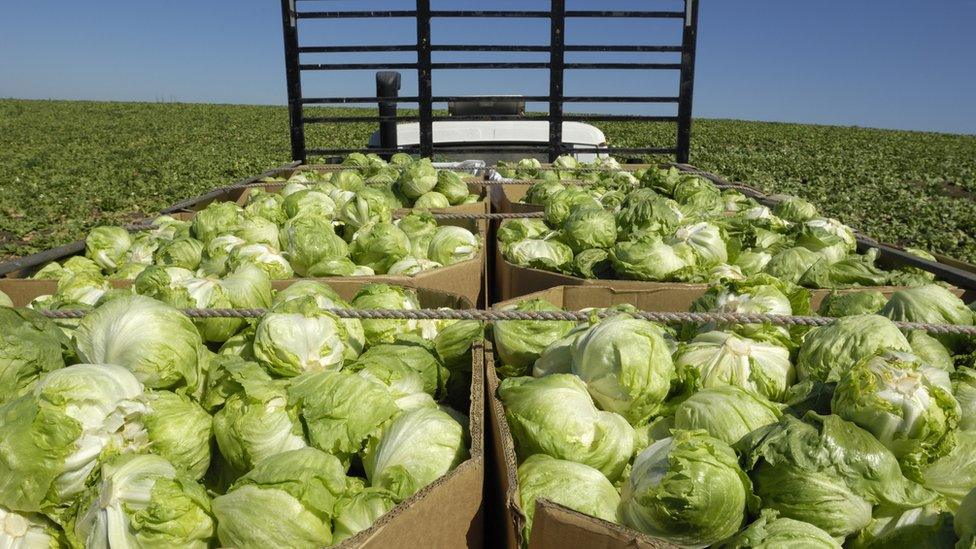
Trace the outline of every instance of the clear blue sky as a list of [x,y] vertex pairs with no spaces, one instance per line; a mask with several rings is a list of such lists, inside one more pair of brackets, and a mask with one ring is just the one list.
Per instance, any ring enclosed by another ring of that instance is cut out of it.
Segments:
[[[695,116],[869,126],[976,134],[976,0],[824,0],[803,2],[782,0],[702,0],[695,100]],[[286,101],[279,6],[276,0],[169,0],[162,2],[107,0],[92,2],[49,0],[33,2],[5,2],[0,11],[0,97],[277,104]],[[438,20],[433,27],[434,43],[546,43],[549,35],[545,20]],[[544,71],[438,71],[434,79],[434,94],[513,93],[546,94],[548,80]],[[307,43],[411,43],[415,30],[410,21],[309,22],[302,30]],[[639,20],[573,22],[567,30],[567,43],[661,43],[678,39],[676,23],[652,24]],[[625,72],[581,71],[567,77],[567,94],[673,94],[676,78]],[[305,79],[306,94],[373,94],[372,74],[349,72],[327,78],[315,73]],[[303,5],[324,9],[409,8],[410,0],[304,1]],[[535,0],[482,2],[434,0],[434,8],[547,8],[547,2]],[[674,0],[567,2],[570,9],[672,6]],[[415,79],[405,75],[403,94],[415,94]],[[575,60],[613,60],[604,54],[576,55]],[[634,54],[618,60],[651,59],[653,54]],[[498,53],[453,59],[488,60]],[[587,109],[614,112],[615,106],[597,106]],[[359,54],[357,60],[379,60],[378,56]],[[540,59],[539,55],[523,54],[522,60]],[[402,53],[387,59],[411,60]],[[662,112],[647,106],[638,112]]]

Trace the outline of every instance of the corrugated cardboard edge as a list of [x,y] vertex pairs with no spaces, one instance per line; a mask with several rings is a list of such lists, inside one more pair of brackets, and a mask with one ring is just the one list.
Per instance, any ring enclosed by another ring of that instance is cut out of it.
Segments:
[[504,185],[490,185],[489,195],[493,211],[501,213],[527,213],[544,211],[544,207],[539,205],[527,204],[520,202],[527,192],[531,185],[502,184]]
[[[548,500],[537,500],[533,519],[533,532],[528,549],[601,548],[608,549],[643,548],[652,549],[675,548],[672,544],[651,538],[632,529],[577,512]],[[489,412],[494,449],[493,464],[501,483],[504,502],[506,548],[520,549],[524,542],[522,531],[525,524],[525,513],[521,507],[517,476],[517,459],[513,439],[506,420],[502,403],[496,394],[500,381],[495,372],[493,351],[490,342],[486,342],[485,362]],[[558,293],[561,289],[550,290]]]
[[[495,269],[496,289],[492,298],[497,302],[509,301],[557,286],[594,286],[605,287],[621,290],[648,290],[677,288],[697,291],[700,296],[711,286],[707,284],[604,279],[585,279],[559,273],[515,265],[507,261],[496,245],[495,252]],[[835,290],[821,289],[810,289],[812,307],[815,312],[823,300],[833,291],[844,293],[871,290],[879,291],[888,298],[895,292],[907,288],[902,286],[862,286]],[[965,297],[973,293],[951,286],[951,291],[957,295]]]
[[484,540],[483,517],[484,439],[484,373],[485,369],[483,345],[477,344],[472,350],[472,365],[471,404],[469,412],[470,458],[449,473],[418,492],[381,517],[369,528],[336,546],[343,549],[361,548],[368,549],[402,548],[411,549],[420,547],[481,549]]
[[529,544],[529,549],[564,549],[568,547],[595,549],[677,549],[677,546],[662,540],[655,539],[627,527],[586,515],[545,499],[537,499],[534,515],[532,539]]
[[525,523],[525,516],[520,506],[516,475],[517,463],[513,439],[507,423],[501,401],[498,397],[498,386],[500,381],[495,372],[493,347],[490,341],[486,341],[484,362],[486,369],[485,376],[488,393],[487,400],[491,429],[493,456],[493,466],[496,472],[496,477],[501,485],[500,494],[502,499],[501,506],[497,511],[502,513],[504,526],[504,539],[507,547],[513,549],[521,549],[523,541],[522,533]]

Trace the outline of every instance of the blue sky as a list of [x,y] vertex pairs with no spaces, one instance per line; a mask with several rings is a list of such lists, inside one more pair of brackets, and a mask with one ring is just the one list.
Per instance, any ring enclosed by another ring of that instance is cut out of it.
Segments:
[[[976,0],[864,0],[858,1],[702,0],[694,116],[869,126],[976,134]],[[7,2],[0,10],[0,97],[283,104],[285,91],[279,3],[273,0],[170,0],[162,2],[48,0],[35,2]],[[434,43],[545,43],[549,37],[545,20],[435,20],[433,34]],[[434,94],[514,93],[545,94],[549,86],[545,71],[438,71],[434,78]],[[313,22],[302,28],[306,43],[410,43],[415,33],[410,20]],[[567,76],[566,94],[670,94],[676,90],[676,76],[654,73],[580,71]],[[571,22],[567,30],[567,43],[662,43],[678,40],[676,23],[650,24],[641,20]],[[306,75],[306,95],[352,94],[371,95],[375,88],[369,72]],[[482,2],[433,0],[435,9],[509,8],[546,9],[548,2],[535,0]],[[305,1],[301,4],[320,9],[406,8],[410,0]],[[596,4],[599,9],[671,7],[675,0],[605,0]],[[572,58],[581,61],[654,59],[652,54],[633,54],[617,59],[602,53]],[[415,94],[415,78],[405,74],[403,94]],[[568,0],[569,9],[593,8],[594,2]],[[621,106],[595,105],[586,110],[620,112]],[[499,58],[482,54],[453,60],[486,60]],[[658,113],[661,107],[645,106],[633,112]],[[359,54],[356,59],[373,62],[384,57]],[[521,60],[541,60],[538,54],[522,54]],[[385,58],[409,61],[406,53]],[[351,58],[332,55],[337,62]]]

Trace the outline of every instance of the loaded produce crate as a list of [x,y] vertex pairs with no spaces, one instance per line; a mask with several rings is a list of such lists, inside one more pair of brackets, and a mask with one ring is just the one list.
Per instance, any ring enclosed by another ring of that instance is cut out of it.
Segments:
[[[162,213],[192,212],[203,208],[211,202],[235,202],[242,206],[249,202],[251,193],[260,192],[292,192],[327,182],[333,178],[348,190],[362,186],[387,187],[395,193],[397,198],[396,208],[410,210],[421,197],[411,198],[400,194],[401,188],[414,179],[425,174],[417,170],[407,174],[403,173],[406,158],[401,157],[402,165],[386,162],[377,156],[372,155],[361,158],[351,155],[344,159],[344,163],[304,165],[293,162],[261,174],[208,192],[180,202],[165,209]],[[442,180],[430,190],[443,195],[446,190],[447,206],[439,196],[432,195],[420,202],[429,211],[466,212],[475,213],[488,211],[487,196],[480,181],[486,164],[478,159],[458,162],[435,162],[430,165]],[[340,172],[348,172],[340,177]]]
[[[495,311],[539,314],[538,319],[495,321],[486,351],[488,399],[494,463],[502,494],[498,504],[508,547],[807,547],[940,547],[965,546],[973,536],[971,514],[976,507],[976,438],[971,431],[976,414],[972,398],[976,381],[976,314],[961,299],[939,285],[900,290],[887,299],[871,290],[836,298],[821,311],[837,318],[730,315],[695,316],[684,313],[721,296],[696,294],[686,288],[630,290],[593,286],[563,286],[495,305]],[[804,301],[811,309],[809,292],[777,299]]]
[[493,300],[503,300],[562,284],[607,284],[622,288],[650,288],[655,284],[680,282],[704,289],[713,284],[743,281],[762,273],[813,289],[838,290],[855,287],[875,287],[889,294],[899,288],[939,280],[967,290],[976,289],[976,267],[958,261],[940,260],[927,252],[879,243],[836,220],[819,215],[816,206],[794,196],[770,196],[684,165],[628,167],[607,158],[587,165],[565,155],[549,166],[530,159],[494,170],[507,176],[536,178],[534,184],[514,186],[527,202],[514,209],[508,201],[509,186],[504,179],[492,181],[493,205],[514,219],[501,220],[494,228]]
[[205,279],[222,279],[245,265],[257,265],[274,280],[293,280],[300,277],[382,282],[414,287],[424,287],[456,292],[477,304],[482,293],[487,222],[474,213],[393,212],[384,202],[360,195],[350,197],[341,209],[324,193],[311,191],[300,195],[263,194],[242,205],[231,202],[212,202],[197,212],[166,214],[146,223],[128,227],[99,227],[91,231],[83,243],[0,264],[0,271],[10,278],[22,277],[33,279],[38,287],[56,286],[53,301],[39,306],[61,307],[92,306],[99,293],[111,287],[127,287],[162,275],[186,285]]
[[[35,543],[110,546],[151,542],[159,546],[296,547],[386,547],[428,543],[440,547],[478,546],[482,535],[483,437],[483,355],[480,322],[377,316],[381,311],[471,309],[470,300],[447,292],[359,282],[270,281],[258,271],[223,288],[258,295],[262,304],[246,309],[186,309],[122,289],[109,291],[93,309],[42,313],[0,307],[3,355],[23,357],[8,364],[3,406],[0,502],[10,536],[29,530]],[[17,305],[39,298],[33,281],[2,279],[0,285]]]

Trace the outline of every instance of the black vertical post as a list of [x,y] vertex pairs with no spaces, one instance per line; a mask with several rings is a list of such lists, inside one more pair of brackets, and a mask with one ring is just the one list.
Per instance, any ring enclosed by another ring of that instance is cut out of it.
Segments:
[[688,163],[690,151],[694,76],[698,18],[698,0],[685,0],[685,12],[683,32],[679,92],[677,142],[676,160],[680,163]]
[[419,106],[420,152],[421,157],[433,157],[432,104],[431,45],[430,0],[417,0],[416,5],[417,37],[418,96]]
[[[380,145],[381,149],[397,149],[397,124],[396,120],[397,110],[397,103],[393,101],[384,101],[383,98],[397,98],[400,87],[400,73],[395,71],[381,71],[376,73],[376,90],[378,102]],[[393,153],[384,152],[379,155],[388,161]]]
[[564,63],[565,29],[565,0],[551,0],[550,33],[550,78],[549,101],[549,162],[553,161],[562,153],[562,141]]
[[281,0],[282,10],[283,33],[285,56],[287,89],[292,159],[304,163],[306,162],[306,150],[304,130],[301,82],[301,72],[299,66],[298,39],[296,8],[296,0]]

